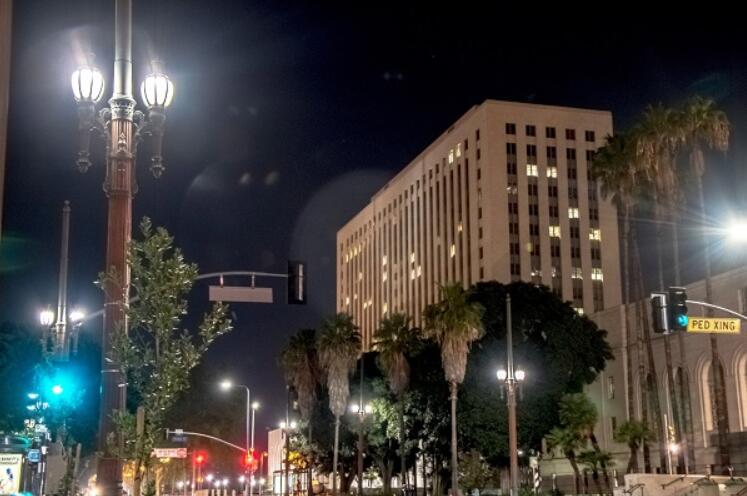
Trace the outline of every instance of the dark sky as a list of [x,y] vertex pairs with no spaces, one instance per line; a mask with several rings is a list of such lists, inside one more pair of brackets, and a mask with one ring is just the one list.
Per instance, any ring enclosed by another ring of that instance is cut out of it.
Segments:
[[[205,361],[210,373],[224,372],[252,386],[266,407],[258,418],[258,430],[275,423],[284,411],[284,389],[276,358],[287,337],[300,327],[315,326],[322,315],[334,311],[334,236],[337,229],[392,175],[473,105],[492,98],[613,110],[616,126],[625,126],[650,102],[674,103],[697,91],[713,97],[727,110],[735,128],[731,152],[708,178],[711,215],[742,208],[745,108],[747,101],[747,52],[739,20],[699,13],[692,18],[631,8],[631,16],[593,6],[555,11],[509,9],[503,1],[488,9],[481,3],[398,3],[242,1],[150,1],[134,1],[136,81],[142,78],[152,57],[161,58],[177,89],[169,112],[164,147],[166,173],[156,182],[147,171],[147,147],[142,148],[134,219],[147,215],[170,230],[190,260],[197,261],[202,272],[248,269],[283,272],[288,257],[307,261],[311,280],[309,306],[235,306],[236,331],[216,344]],[[101,152],[94,154],[100,165],[82,176],[75,169],[77,121],[69,81],[78,53],[95,52],[97,64],[111,82],[113,2],[97,0],[15,1],[9,144],[0,282],[0,318],[32,323],[40,306],[56,301],[60,209],[65,198],[73,203],[70,300],[92,310],[100,307],[103,298],[91,283],[103,265],[106,204],[102,189]],[[205,308],[207,290],[201,285],[192,295],[197,312]],[[97,337],[99,323],[89,323],[84,331]],[[283,287],[277,287],[276,300],[284,301]]]

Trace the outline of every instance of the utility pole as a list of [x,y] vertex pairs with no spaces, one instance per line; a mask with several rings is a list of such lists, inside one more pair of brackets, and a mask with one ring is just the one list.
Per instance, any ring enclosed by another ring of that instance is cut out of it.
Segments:
[[363,457],[364,437],[363,433],[364,427],[364,411],[363,395],[364,373],[364,356],[362,352],[361,356],[360,365],[359,409],[358,413],[359,421],[357,455],[357,471],[359,491],[359,496],[363,496]]

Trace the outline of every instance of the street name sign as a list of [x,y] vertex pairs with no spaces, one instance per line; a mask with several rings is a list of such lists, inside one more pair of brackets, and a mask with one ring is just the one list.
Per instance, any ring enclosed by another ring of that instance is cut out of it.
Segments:
[[689,317],[687,329],[687,333],[704,333],[727,334],[739,334],[741,329],[741,320],[737,318],[701,318]]
[[154,448],[152,455],[157,458],[187,458],[187,448]]

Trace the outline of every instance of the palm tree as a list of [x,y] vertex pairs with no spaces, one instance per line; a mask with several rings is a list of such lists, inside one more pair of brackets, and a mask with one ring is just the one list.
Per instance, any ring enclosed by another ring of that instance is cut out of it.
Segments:
[[551,430],[547,437],[548,448],[552,450],[556,448],[560,449],[569,462],[574,473],[575,494],[581,494],[580,483],[580,472],[577,461],[576,452],[585,446],[585,438],[578,430],[567,427],[556,427]]
[[382,320],[375,334],[375,347],[379,354],[378,359],[380,366],[385,373],[391,391],[397,397],[399,405],[399,423],[400,429],[399,436],[401,473],[406,485],[406,460],[405,439],[404,394],[409,385],[410,371],[407,355],[412,352],[417,345],[419,338],[417,329],[410,328],[410,318],[403,314],[396,313]]
[[440,345],[441,357],[446,380],[450,386],[451,412],[451,482],[453,495],[458,494],[458,457],[456,418],[457,386],[463,382],[466,370],[468,356],[471,344],[483,335],[482,317],[484,310],[480,304],[469,301],[469,292],[464,289],[460,282],[440,285],[441,301],[427,306],[424,312],[426,334]]
[[340,418],[345,413],[349,395],[349,375],[355,366],[359,354],[361,350],[361,339],[358,329],[354,324],[351,316],[344,313],[339,313],[324,321],[316,343],[320,366],[326,376],[326,380],[329,397],[329,407],[335,418],[335,427],[333,461],[333,496],[337,496],[337,478]]
[[[636,263],[637,243],[635,232],[631,227],[631,219],[640,197],[644,194],[649,179],[638,152],[638,129],[608,137],[605,145],[596,152],[592,165],[592,174],[600,183],[602,197],[610,197],[623,214],[623,259],[625,263],[623,276],[624,298],[626,303],[625,314],[626,341],[629,345],[635,341],[637,346],[639,384],[641,385],[641,416],[644,421],[648,418],[648,405],[655,403],[650,398],[658,393],[648,387],[644,356],[648,355],[648,364],[653,367],[653,354],[645,314],[637,301],[643,297],[642,286],[643,277],[640,264]],[[633,373],[632,353],[629,349],[626,355],[628,400],[627,409],[627,418],[632,420],[634,413],[635,397]],[[630,322],[630,314],[626,306],[635,300],[634,306],[638,331],[635,340],[632,334],[633,327]],[[648,442],[643,443],[646,472],[650,470]],[[632,275],[636,276],[635,282],[631,283]]]
[[[319,367],[316,346],[316,331],[312,329],[303,329],[291,337],[288,344],[281,354],[281,364],[285,372],[286,381],[295,391],[302,419],[308,423],[308,443],[311,447],[312,439],[312,419],[319,377]],[[310,496],[313,490],[311,482],[312,478],[309,473],[307,491]]]
[[627,444],[630,451],[630,455],[626,471],[626,473],[635,473],[639,472],[638,453],[640,446],[648,440],[653,439],[654,435],[645,422],[632,419],[621,424],[614,434],[614,439],[618,442]]
[[631,135],[623,133],[607,137],[605,145],[596,152],[592,164],[592,174],[595,180],[600,182],[601,194],[604,199],[610,198],[616,205],[623,218],[623,249],[624,271],[623,275],[624,297],[625,306],[624,311],[626,340],[627,346],[626,353],[628,401],[627,406],[627,419],[633,418],[635,401],[633,374],[633,365],[631,349],[632,337],[632,330],[627,306],[631,300],[631,266],[630,243],[631,234],[630,221],[637,199],[637,194],[641,184],[642,171],[638,165]]
[[605,494],[603,493],[599,479],[599,472],[602,471],[605,481],[607,493],[612,494],[607,468],[613,464],[613,460],[611,454],[605,451],[588,450],[581,452],[578,456],[578,461],[587,466],[592,471],[592,475],[594,482],[599,494]]
[[[724,152],[728,150],[730,131],[730,125],[726,114],[717,108],[714,101],[700,97],[694,97],[687,101],[679,115],[679,124],[685,145],[689,153],[689,162],[695,179],[698,192],[698,202],[702,221],[705,225],[706,214],[704,200],[703,181],[706,165],[704,151],[710,149]],[[724,374],[719,355],[717,338],[717,334],[710,334],[711,360],[714,374],[715,396],[720,466],[724,469],[730,465],[730,455],[728,443],[728,413]],[[712,303],[712,292],[710,251],[706,234],[703,228],[703,240],[706,302]],[[707,309],[707,316],[712,317],[712,309]]]
[[[648,177],[650,178],[656,228],[656,245],[658,282],[660,290],[665,288],[662,239],[663,235],[663,224],[665,220],[665,212],[669,212],[671,218],[676,210],[680,195],[674,161],[678,147],[681,141],[678,115],[672,110],[660,104],[646,108],[638,128],[637,151]],[[675,390],[671,344],[671,335],[667,332],[663,337],[667,386],[667,391],[673,419],[679,419],[679,403]],[[664,464],[666,455],[661,451],[667,436],[659,433],[660,457]]]

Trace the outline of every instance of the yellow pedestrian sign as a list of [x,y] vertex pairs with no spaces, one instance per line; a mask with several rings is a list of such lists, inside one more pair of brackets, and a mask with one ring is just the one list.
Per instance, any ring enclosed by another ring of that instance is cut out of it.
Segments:
[[741,329],[741,320],[737,318],[705,318],[689,317],[687,328],[687,333],[704,333],[727,334],[739,334]]

